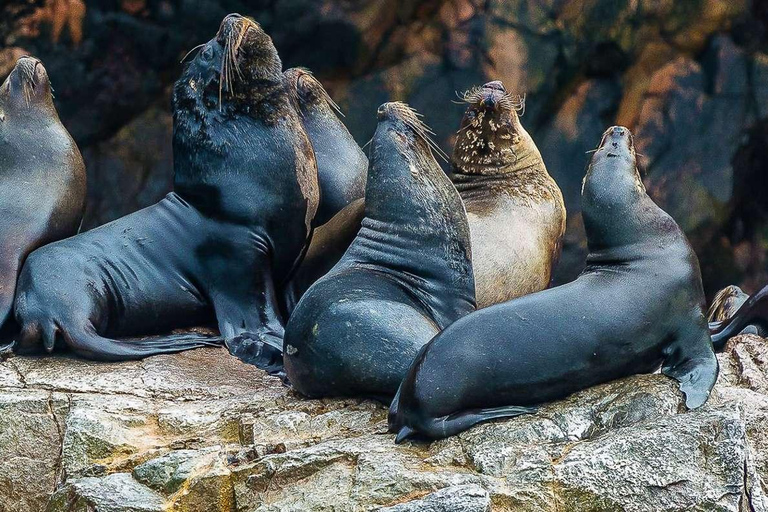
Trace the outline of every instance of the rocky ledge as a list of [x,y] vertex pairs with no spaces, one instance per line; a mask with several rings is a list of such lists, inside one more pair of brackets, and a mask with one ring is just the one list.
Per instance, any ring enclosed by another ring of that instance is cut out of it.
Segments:
[[479,426],[457,437],[433,443],[405,443],[397,447],[386,430],[386,408],[360,400],[303,400],[273,378],[215,348],[121,364],[98,364],[64,357],[46,358],[14,357],[0,364],[0,510],[27,511],[334,511],[385,510],[389,511],[622,510],[701,510],[766,511],[763,482],[768,476],[768,341],[750,335],[733,338],[720,358],[721,376],[709,403],[697,411],[686,411],[675,383],[661,374],[638,376],[596,387],[543,407],[538,414]]

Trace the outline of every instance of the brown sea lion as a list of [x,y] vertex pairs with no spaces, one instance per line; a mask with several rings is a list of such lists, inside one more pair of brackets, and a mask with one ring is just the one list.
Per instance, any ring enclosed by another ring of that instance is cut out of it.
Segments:
[[86,202],[86,172],[81,155],[75,143],[61,122],[54,106],[50,81],[45,68],[39,60],[31,57],[21,57],[0,89],[0,325],[8,327],[15,293],[18,274],[27,256],[38,247],[76,234],[81,222]]
[[548,173],[537,147],[521,123],[518,112],[523,106],[522,99],[508,94],[500,81],[493,81],[467,92],[463,98],[469,105],[464,115],[451,158],[452,172],[451,177],[466,206],[472,238],[473,263],[478,309],[544,289],[550,284],[553,268],[559,258],[565,226],[566,212],[560,190]]
[[708,315],[710,332],[715,350],[722,350],[729,339],[739,334],[753,334],[764,337],[768,334],[768,285],[750,297],[737,286],[731,285],[719,291],[716,295],[710,307]]

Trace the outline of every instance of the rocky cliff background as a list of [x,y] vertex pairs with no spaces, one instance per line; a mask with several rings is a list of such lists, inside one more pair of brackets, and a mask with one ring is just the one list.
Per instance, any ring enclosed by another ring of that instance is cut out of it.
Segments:
[[768,3],[760,0],[358,0],[6,0],[0,8],[0,76],[6,74],[19,54],[34,54],[44,61],[51,76],[61,117],[82,149],[89,172],[89,205],[84,228],[91,228],[155,202],[169,190],[172,180],[170,88],[181,69],[180,60],[188,50],[211,37],[225,13],[238,12],[255,17],[272,36],[286,66],[306,66],[317,74],[346,113],[346,122],[361,146],[373,135],[376,106],[391,99],[407,101],[424,114],[442,146],[449,151],[463,110],[455,101],[457,93],[492,79],[502,79],[509,90],[527,95],[524,123],[538,143],[550,172],[563,190],[569,213],[567,240],[557,279],[562,282],[578,274],[586,250],[579,209],[579,189],[588,155],[606,126],[620,123],[634,130],[649,193],[685,228],[700,257],[707,292],[710,296],[724,284],[738,283],[751,293],[768,279]]

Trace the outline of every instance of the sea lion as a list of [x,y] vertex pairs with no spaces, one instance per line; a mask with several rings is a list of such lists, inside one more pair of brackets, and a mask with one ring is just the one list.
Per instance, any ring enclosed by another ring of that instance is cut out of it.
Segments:
[[753,334],[764,337],[768,334],[768,286],[766,286],[752,296],[747,295],[737,286],[731,285],[718,292],[714,299],[709,311],[709,328],[715,350],[722,350],[729,339],[739,334]]
[[51,85],[44,65],[37,58],[21,57],[0,89],[0,213],[0,325],[6,327],[4,334],[11,335],[7,328],[13,323],[11,314],[19,271],[28,255],[38,247],[76,234],[81,222],[86,203],[86,173],[81,155],[75,143],[59,118],[53,102]]
[[469,104],[463,117],[451,159],[451,177],[466,206],[472,240],[473,264],[478,309],[548,288],[553,269],[560,255],[566,219],[566,212],[561,192],[547,171],[540,153],[531,137],[521,124],[518,112],[525,104],[520,97],[509,94],[500,81],[494,81],[466,92],[462,99]]
[[715,296],[708,310],[707,316],[710,323],[726,321],[732,317],[745,302],[749,299],[749,295],[744,292],[741,288],[735,285],[730,285],[720,290]]
[[299,299],[313,283],[328,272],[339,260],[356,235],[364,215],[364,199],[368,160],[336,113],[342,114],[339,108],[317,79],[308,70],[301,68],[292,68],[285,71],[294,105],[301,116],[302,123],[312,144],[317,162],[320,191],[320,203],[314,224],[319,227],[314,229],[307,252],[284,291],[283,312],[286,318],[290,316]]
[[396,443],[416,432],[433,439],[451,436],[487,420],[533,412],[539,404],[564,397],[583,388],[638,373],[651,373],[661,366],[663,373],[678,380],[690,409],[705,403],[718,375],[718,365],[712,347],[704,311],[705,300],[698,261],[688,241],[673,219],[657,206],[646,193],[636,166],[635,150],[630,131],[622,126],[607,129],[586,173],[582,190],[582,205],[589,250],[585,271],[573,282],[471,313],[449,326],[424,347],[411,366],[390,408],[389,427],[397,434]]
[[313,225],[318,226],[325,224],[348,204],[355,200],[364,196],[368,162],[364,153],[336,114],[341,114],[341,110],[326,91],[322,85],[309,70],[302,68],[290,68],[284,73],[289,82],[289,88],[295,107],[300,114],[302,124],[310,139],[316,157],[320,190],[320,203]]
[[58,333],[72,350],[84,357],[103,360],[123,360],[199,347],[208,342],[196,333],[122,342],[108,338],[160,333],[179,327],[202,325],[214,317],[230,351],[247,361],[258,356],[237,336],[244,333],[280,349],[284,324],[278,310],[275,288],[288,277],[305,248],[319,200],[315,161],[311,146],[292,104],[277,52],[270,38],[254,20],[233,14],[223,20],[216,36],[186,65],[174,88],[174,191],[157,204],[80,235],[42,248],[31,255],[21,275],[16,311],[26,341],[41,338],[50,351]]
[[469,233],[465,210],[458,194],[433,157],[427,129],[407,105],[395,102],[382,105],[378,111],[378,125],[372,141],[366,191],[365,214],[360,231],[342,258],[327,275],[316,282],[301,299],[286,327],[284,360],[286,373],[295,389],[309,397],[340,396],[363,396],[387,400],[391,398],[420,347],[446,326],[475,309]]

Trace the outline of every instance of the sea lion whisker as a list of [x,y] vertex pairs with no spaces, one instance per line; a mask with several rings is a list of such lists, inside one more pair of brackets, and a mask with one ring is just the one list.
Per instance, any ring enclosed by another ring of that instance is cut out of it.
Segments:
[[188,56],[205,45],[207,43],[202,43],[198,45],[189,50],[180,61],[180,63],[182,63],[186,60]]
[[437,135],[431,129],[420,117],[425,117],[407,104],[398,104],[396,108],[403,113],[403,121],[412,129],[415,134],[425,142],[431,151],[446,162],[448,162],[448,156],[431,137]]
[[305,68],[299,68],[303,72],[303,76],[311,81],[317,88],[319,92],[321,97],[335,112],[343,117],[346,117],[337,103],[336,103],[327,91],[322,84],[314,75],[309,69]]

